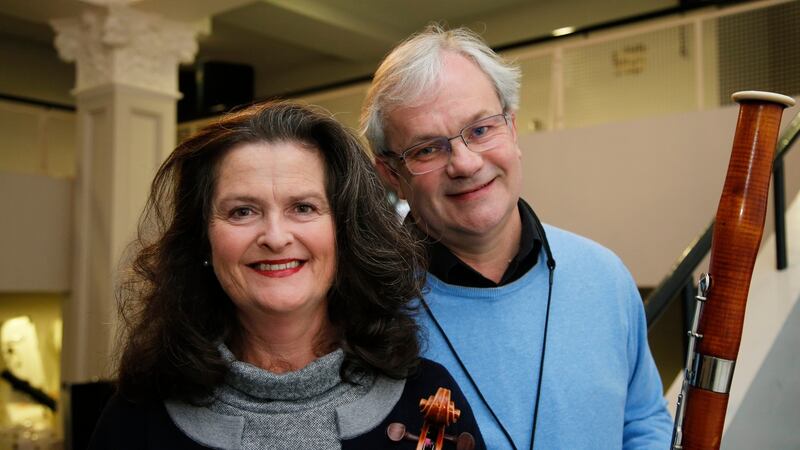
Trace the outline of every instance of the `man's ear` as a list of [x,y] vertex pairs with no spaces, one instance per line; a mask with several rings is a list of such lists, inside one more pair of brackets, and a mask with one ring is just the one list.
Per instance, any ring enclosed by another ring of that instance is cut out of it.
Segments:
[[512,112],[510,115],[510,121],[509,126],[512,134],[512,138],[517,152],[520,159],[522,158],[522,153],[519,147],[517,139],[518,139],[516,120],[516,115]]
[[512,135],[512,137],[515,143],[517,140],[517,132],[516,115],[514,112],[510,112],[512,113],[509,113],[510,117],[510,121],[509,125]]
[[400,175],[390,162],[389,162],[384,158],[379,156],[375,158],[375,162],[376,170],[385,183],[387,183],[395,192],[400,200],[405,200],[405,196],[402,189],[400,187],[402,180]]

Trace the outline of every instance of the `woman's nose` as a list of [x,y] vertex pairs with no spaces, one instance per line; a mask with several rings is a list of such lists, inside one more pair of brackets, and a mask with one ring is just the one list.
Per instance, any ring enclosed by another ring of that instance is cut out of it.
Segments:
[[292,243],[293,236],[289,228],[283,219],[279,217],[266,217],[257,240],[257,244],[268,248],[272,251],[277,253]]

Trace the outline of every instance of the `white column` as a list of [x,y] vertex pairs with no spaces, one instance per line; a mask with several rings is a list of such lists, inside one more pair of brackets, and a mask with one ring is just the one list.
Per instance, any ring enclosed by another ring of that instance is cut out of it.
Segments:
[[79,18],[61,19],[52,22],[56,35],[55,44],[63,60],[76,62],[77,84],[73,92],[77,100],[78,167],[75,188],[75,203],[73,287],[69,301],[63,307],[64,334],[62,354],[62,386],[108,378],[113,372],[113,354],[117,327],[115,287],[120,259],[134,236],[139,215],[144,205],[152,177],[164,157],[174,148],[176,132],[176,101],[180,97],[177,84],[179,63],[192,61],[197,49],[194,32],[189,26],[135,10],[119,0],[91,0],[94,5]]

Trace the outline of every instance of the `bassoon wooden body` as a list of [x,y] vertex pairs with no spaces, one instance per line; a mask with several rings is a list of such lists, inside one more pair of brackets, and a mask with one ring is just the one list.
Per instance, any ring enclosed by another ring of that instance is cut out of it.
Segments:
[[753,269],[763,232],[774,155],[783,108],[794,104],[792,98],[777,94],[753,91],[735,93],[732,98],[740,104],[740,108],[731,157],[714,225],[709,272],[700,280],[694,328],[690,331],[690,342],[683,388],[679,398],[672,449],[719,449],[728,401],[728,395],[741,339],[747,299]]

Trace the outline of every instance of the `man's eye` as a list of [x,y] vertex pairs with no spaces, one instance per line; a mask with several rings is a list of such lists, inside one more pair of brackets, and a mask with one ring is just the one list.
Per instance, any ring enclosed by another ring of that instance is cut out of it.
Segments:
[[471,130],[470,135],[471,137],[475,138],[479,138],[489,134],[490,129],[491,127],[487,125],[483,125],[483,126],[476,127]]
[[431,158],[435,156],[441,152],[441,147],[434,145],[426,145],[415,149],[410,152],[410,158],[415,159],[427,159]]

